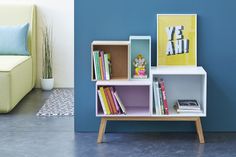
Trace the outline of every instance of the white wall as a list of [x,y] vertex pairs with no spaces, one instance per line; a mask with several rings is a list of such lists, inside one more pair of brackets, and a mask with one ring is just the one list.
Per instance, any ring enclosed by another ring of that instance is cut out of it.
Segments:
[[10,3],[17,4],[17,3],[35,4],[37,7],[37,16],[38,14],[37,23],[38,32],[37,41],[37,50],[38,56],[37,54],[38,66],[37,87],[40,87],[40,79],[42,71],[41,68],[42,64],[41,47],[42,39],[41,35],[40,28],[42,28],[42,19],[46,19],[48,25],[51,25],[53,29],[53,45],[54,49],[53,53],[53,66],[55,82],[55,87],[59,88],[74,87],[74,0],[0,0],[0,4],[3,3]]

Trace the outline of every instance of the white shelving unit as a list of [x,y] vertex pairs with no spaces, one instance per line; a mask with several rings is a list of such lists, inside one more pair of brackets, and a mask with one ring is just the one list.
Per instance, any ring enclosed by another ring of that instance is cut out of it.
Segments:
[[[130,37],[130,41],[93,41],[91,47],[91,67],[92,73],[91,75],[92,81],[96,81],[95,95],[96,97],[96,116],[101,118],[100,127],[97,142],[101,144],[107,121],[191,121],[195,122],[196,128],[200,143],[205,143],[204,139],[200,117],[205,117],[207,114],[207,74],[203,67],[189,67],[183,66],[173,67],[150,67],[151,61],[151,40],[148,36],[142,37],[138,36]],[[118,114],[108,115],[104,114],[98,94],[99,87],[113,87],[117,92],[127,111],[127,114]],[[112,78],[108,81],[100,81],[95,79],[92,54],[94,50],[102,50],[111,53],[112,71]],[[132,76],[132,51],[136,56],[135,48],[132,49],[132,40],[143,46],[148,63],[148,79],[134,79]],[[156,78],[163,78],[165,83],[165,89],[167,97],[169,111],[169,115],[160,115],[153,112],[153,80]],[[201,107],[202,113],[177,113],[173,107],[178,99],[193,99],[197,100]]]

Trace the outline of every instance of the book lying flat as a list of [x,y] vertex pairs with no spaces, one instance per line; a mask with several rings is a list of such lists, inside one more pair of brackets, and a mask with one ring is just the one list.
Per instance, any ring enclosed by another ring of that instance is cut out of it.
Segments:
[[202,110],[185,110],[177,109],[176,111],[179,113],[202,113]]
[[179,113],[202,113],[202,111],[199,107],[199,109],[181,109],[178,107],[178,103],[177,103],[174,105],[174,109]]
[[184,100],[181,99],[177,100],[177,103],[178,109],[185,109],[188,110],[188,109],[192,110],[190,109],[194,110],[195,109],[196,110],[200,109],[200,106],[198,102],[196,101],[198,100],[186,100],[188,99]]

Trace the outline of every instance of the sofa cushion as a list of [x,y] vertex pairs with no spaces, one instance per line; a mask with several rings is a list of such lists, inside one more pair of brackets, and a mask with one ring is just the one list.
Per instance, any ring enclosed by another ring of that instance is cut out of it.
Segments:
[[0,26],[0,55],[29,55],[28,48],[28,43],[27,45],[28,39],[28,35],[29,23],[21,25],[5,26]]
[[4,56],[0,55],[0,72],[5,72],[10,71],[16,67],[17,66],[21,64],[31,58],[31,56]]

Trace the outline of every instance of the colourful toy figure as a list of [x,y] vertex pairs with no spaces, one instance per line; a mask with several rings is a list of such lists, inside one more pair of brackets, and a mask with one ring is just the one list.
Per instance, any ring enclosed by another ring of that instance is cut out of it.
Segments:
[[145,59],[142,54],[138,54],[136,58],[134,59],[133,64],[135,68],[134,74],[134,78],[147,78],[146,71],[146,63]]

